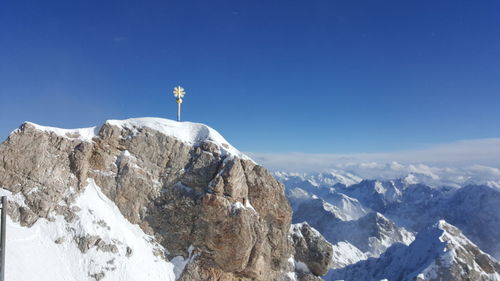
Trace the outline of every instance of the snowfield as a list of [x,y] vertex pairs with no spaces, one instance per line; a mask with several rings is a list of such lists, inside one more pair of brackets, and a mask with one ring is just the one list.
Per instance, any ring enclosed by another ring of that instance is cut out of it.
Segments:
[[[182,272],[185,260],[181,257],[175,257],[176,263],[166,262],[160,255],[165,249],[153,242],[153,238],[145,234],[138,225],[133,225],[124,218],[114,203],[105,196],[94,182],[90,180],[84,191],[70,207],[79,209],[77,219],[69,224],[62,216],[54,215],[49,220],[41,218],[31,227],[23,227],[8,218],[7,225],[6,280],[13,281],[76,281],[97,279],[100,275],[105,280],[127,281],[136,280],[152,280],[171,281],[175,280],[175,272]],[[91,247],[86,253],[82,253],[78,246],[79,237],[98,236],[104,247]]]

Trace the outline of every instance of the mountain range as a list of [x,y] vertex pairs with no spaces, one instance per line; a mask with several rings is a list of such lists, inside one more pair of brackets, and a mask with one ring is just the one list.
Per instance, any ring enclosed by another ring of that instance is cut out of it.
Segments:
[[215,130],[202,124],[154,118],[137,118],[124,120],[109,120],[98,126],[80,129],[61,129],[25,122],[0,145],[0,195],[8,197],[6,280],[19,281],[135,280],[302,281],[333,280],[500,280],[500,191],[495,169],[481,166],[470,168],[431,168],[425,165],[392,163],[359,165],[354,169],[309,173],[270,172],[231,145]]
[[[467,248],[476,253],[480,252],[482,257],[487,257],[488,262],[495,269],[500,257],[500,189],[494,185],[438,186],[429,186],[418,181],[418,177],[409,174],[402,178],[390,180],[362,179],[358,176],[344,171],[338,174],[330,171],[322,173],[303,174],[295,173],[275,172],[275,177],[285,183],[287,196],[293,209],[293,223],[307,222],[321,233],[336,249],[331,271],[326,278],[353,280],[420,280],[408,272],[411,262],[403,264],[390,261],[391,268],[386,270],[389,257],[394,260],[408,260],[415,255],[414,248],[425,244],[434,245],[437,238],[424,234],[436,228],[448,232],[448,236],[459,236],[456,241],[463,241]],[[497,270],[484,271],[479,269],[476,277],[472,278],[465,275],[446,277],[440,273],[424,274],[422,280],[498,280]],[[428,252],[427,265],[437,258]],[[470,266],[477,269],[472,263],[466,262]],[[418,253],[424,257],[426,251]],[[429,252],[435,246],[429,246]],[[350,257],[347,261],[341,257]],[[378,276],[372,272],[380,272]]]

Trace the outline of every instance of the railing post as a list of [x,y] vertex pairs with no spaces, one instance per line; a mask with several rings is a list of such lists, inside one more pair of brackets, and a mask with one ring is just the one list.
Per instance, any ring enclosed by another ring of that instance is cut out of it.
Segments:
[[6,244],[6,222],[7,204],[7,200],[6,196],[2,196],[1,199],[1,214],[0,233],[1,237],[0,238],[0,281],[4,281],[5,275],[5,266]]

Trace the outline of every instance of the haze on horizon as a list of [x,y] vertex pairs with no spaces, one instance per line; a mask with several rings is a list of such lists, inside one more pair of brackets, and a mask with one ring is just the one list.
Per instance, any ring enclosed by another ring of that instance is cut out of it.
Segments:
[[467,151],[481,150],[479,162],[495,155],[483,141],[499,139],[500,65],[500,2],[491,0],[479,2],[462,1],[348,1],[270,1],[265,3],[224,1],[207,2],[191,1],[151,1],[136,3],[84,1],[4,1],[0,3],[0,134],[2,140],[25,120],[54,127],[73,128],[94,126],[108,119],[154,116],[175,119],[177,107],[171,90],[180,83],[187,91],[183,106],[183,120],[204,123],[216,129],[240,150],[262,155],[324,154],[333,155],[379,155],[384,150],[388,156],[407,151],[427,151],[429,147],[466,142],[476,146]]

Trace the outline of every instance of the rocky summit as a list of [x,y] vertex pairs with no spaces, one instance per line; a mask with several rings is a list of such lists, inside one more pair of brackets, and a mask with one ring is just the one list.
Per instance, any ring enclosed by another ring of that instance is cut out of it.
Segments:
[[[312,270],[294,260],[294,253],[304,259],[305,257],[331,255],[331,245],[314,235],[309,239],[313,230],[303,226],[294,238],[290,235],[291,209],[284,193],[284,187],[270,173],[234,148],[216,131],[206,125],[155,118],[141,118],[125,120],[111,120],[98,127],[70,130],[39,126],[32,123],[24,123],[0,145],[0,184],[2,195],[8,196],[7,280],[184,280],[316,280],[315,274],[325,274],[330,259],[308,262]],[[327,249],[325,253],[318,253],[319,249]],[[49,271],[55,274],[44,275]]]

